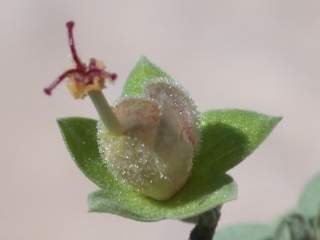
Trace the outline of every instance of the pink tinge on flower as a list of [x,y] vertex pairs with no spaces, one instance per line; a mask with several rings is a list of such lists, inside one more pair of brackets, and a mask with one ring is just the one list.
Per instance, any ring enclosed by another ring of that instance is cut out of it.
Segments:
[[123,129],[124,134],[133,137],[137,138],[146,144],[150,145],[150,147],[154,143],[160,119],[160,110],[157,104],[153,102],[143,99],[125,99],[115,106],[114,111]]
[[100,140],[100,151],[104,155],[106,164],[109,170],[117,177],[121,180],[130,184],[144,194],[158,200],[162,200],[170,198],[184,186],[191,173],[195,151],[199,142],[198,115],[192,101],[179,87],[161,82],[155,82],[146,86],[146,97],[143,99],[125,99],[115,106],[114,111],[124,131],[124,136],[117,137],[110,135],[106,129],[100,129],[98,136]]
[[194,103],[187,93],[186,93],[177,86],[168,83],[162,82],[156,82],[149,84],[146,88],[146,92],[150,98],[156,101],[160,105],[162,109],[167,109],[162,112],[167,115],[167,118],[176,118],[178,126],[177,126],[181,131],[181,133],[185,139],[187,139],[192,145],[195,152],[199,143],[200,134],[199,133],[199,114]]

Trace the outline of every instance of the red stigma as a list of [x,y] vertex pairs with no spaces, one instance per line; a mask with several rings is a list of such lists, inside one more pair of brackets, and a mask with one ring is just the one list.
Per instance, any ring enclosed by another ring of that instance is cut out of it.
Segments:
[[88,66],[82,62],[78,54],[75,43],[74,38],[73,31],[75,24],[73,21],[69,21],[66,23],[68,38],[68,42],[69,46],[72,56],[72,58],[75,64],[75,68],[70,69],[61,74],[55,81],[51,83],[48,87],[44,88],[44,93],[51,96],[52,91],[66,78],[72,74],[77,74],[77,81],[81,81],[88,85],[93,83],[94,77],[98,77],[107,78],[113,81],[117,79],[117,74],[108,72],[98,67],[94,58],[90,59],[89,65]]

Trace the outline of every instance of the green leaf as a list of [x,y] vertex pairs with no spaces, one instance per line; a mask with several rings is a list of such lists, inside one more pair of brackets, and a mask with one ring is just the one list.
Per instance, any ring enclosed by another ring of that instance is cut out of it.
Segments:
[[60,130],[66,145],[72,157],[76,164],[85,175],[93,182],[102,188],[112,185],[116,186],[119,185],[108,171],[106,171],[105,163],[102,160],[98,148],[96,134],[97,136],[97,123],[95,120],[91,119],[76,117],[72,117],[68,118],[63,118],[57,120]]
[[164,201],[157,201],[143,196],[136,192],[119,188],[110,188],[92,193],[89,196],[89,208],[91,212],[106,212],[142,221],[155,221],[163,219],[182,219],[191,217],[202,213],[226,202],[235,199],[236,195],[236,186],[231,177],[226,175],[215,178],[213,182],[204,182],[198,186],[199,181],[195,182],[190,181],[184,188],[171,199]]
[[167,218],[174,219],[181,219],[191,217],[202,213],[226,202],[235,199],[236,195],[236,186],[231,177],[225,175],[217,176],[210,173],[206,176],[194,177],[200,174],[196,172],[201,170],[200,166],[193,171],[193,175],[189,180],[185,187],[171,199],[166,201],[157,201],[146,197],[134,191],[130,187],[117,182],[108,171],[98,151],[96,136],[96,121],[83,118],[68,118],[58,120],[60,128],[67,146],[76,163],[86,176],[103,189],[89,195],[89,207],[90,211],[99,212],[107,212],[142,221],[154,221]]
[[238,224],[240,225],[236,225],[224,228],[218,231],[217,232],[214,237],[213,240],[271,240],[273,235],[273,227],[265,224]]
[[195,168],[201,167],[202,169],[196,172],[201,174],[198,177],[212,174],[217,175],[222,174],[238,164],[243,160],[259,146],[281,119],[280,117],[274,117],[254,112],[236,109],[225,110],[216,110],[203,113],[201,119],[202,143],[200,147],[200,150],[195,158]]
[[320,174],[318,174],[308,183],[306,185],[300,197],[299,202],[298,208],[305,216],[309,217],[313,217],[317,215],[317,214],[320,210]]
[[174,219],[183,219],[195,216],[235,198],[236,194],[236,186],[231,177],[224,175],[226,171],[240,162],[260,144],[280,119],[252,112],[237,110],[219,110],[208,112],[202,115],[201,127],[203,136],[201,149],[197,155],[190,179],[181,191],[168,201],[157,201],[143,196],[117,181],[113,177],[108,171],[98,151],[96,135],[96,121],[82,118],[70,118],[57,120],[69,150],[76,163],[86,176],[103,189],[89,195],[89,210],[96,212],[107,212],[142,221],[154,221],[167,218]]
[[145,85],[150,82],[156,79],[162,78],[171,81],[169,80],[173,81],[171,77],[154,64],[149,61],[146,57],[143,56],[139,58],[139,59],[135,66],[129,75],[129,76],[123,88],[122,96],[131,97],[136,97],[142,95],[144,92]]

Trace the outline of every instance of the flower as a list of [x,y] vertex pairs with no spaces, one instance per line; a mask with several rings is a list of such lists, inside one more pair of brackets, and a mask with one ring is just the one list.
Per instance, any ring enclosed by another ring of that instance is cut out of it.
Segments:
[[68,86],[71,93],[75,98],[82,98],[89,96],[97,110],[100,118],[99,124],[94,120],[82,118],[69,118],[59,119],[58,123],[67,146],[73,158],[84,174],[102,189],[89,195],[89,211],[107,212],[143,221],[152,221],[167,218],[183,219],[197,215],[235,198],[236,194],[236,187],[231,177],[225,174],[231,168],[238,164],[260,144],[281,119],[239,109],[209,111],[200,114],[188,93],[172,78],[144,57],[140,59],[125,84],[121,97],[112,108],[102,93],[106,80],[115,81],[116,75],[108,72],[101,62],[92,58],[87,66],[80,60],[75,47],[73,36],[73,22],[67,22],[70,49],[76,67],[66,71],[44,90],[49,96],[53,89],[65,79],[68,79]]
[[144,194],[158,200],[168,199],[181,189],[186,182],[191,173],[193,158],[199,142],[199,115],[192,100],[184,90],[176,83],[167,79],[155,79],[145,85],[145,93],[137,98],[123,97],[112,109],[104,99],[101,91],[105,86],[105,79],[115,80],[115,75],[106,71],[104,64],[92,58],[87,66],[81,60],[76,50],[73,34],[74,23],[69,21],[66,25],[68,30],[69,42],[72,55],[75,64],[75,68],[68,70],[59,76],[56,81],[44,90],[48,95],[63,79],[68,78],[68,87],[72,95],[76,98],[83,98],[89,95],[93,100],[103,122],[99,126],[98,135],[100,151],[103,156],[107,167],[119,180],[130,184]]
[[118,76],[116,74],[105,71],[106,68],[103,62],[97,60],[93,58],[90,61],[88,65],[84,64],[81,60],[76,50],[75,43],[73,35],[74,21],[70,21],[66,23],[66,25],[68,31],[69,45],[74,63],[75,67],[66,71],[59,76],[52,84],[44,89],[44,91],[47,95],[51,95],[53,89],[57,87],[64,79],[68,78],[68,87],[72,95],[76,98],[83,98],[88,95],[89,91],[98,91],[102,90],[105,86],[105,79],[115,80]]

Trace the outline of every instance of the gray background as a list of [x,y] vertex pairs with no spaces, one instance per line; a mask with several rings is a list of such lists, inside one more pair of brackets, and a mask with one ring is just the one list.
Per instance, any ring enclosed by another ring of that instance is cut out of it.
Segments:
[[62,141],[55,122],[56,117],[75,115],[96,117],[96,113],[88,99],[74,102],[63,85],[55,91],[53,97],[43,96],[42,88],[52,81],[62,70],[70,66],[70,57],[67,45],[64,23],[71,18],[77,22],[76,35],[79,49],[84,59],[94,56],[105,61],[111,70],[116,71],[120,77],[116,84],[105,91],[111,102],[119,96],[124,80],[140,54],[144,54],[171,74],[188,89],[201,110],[213,108],[235,107],[255,110],[286,117],[263,145],[243,163],[231,172],[239,185],[239,199],[224,206],[221,225],[255,220],[268,221],[275,215],[282,213],[294,205],[304,182],[320,169],[319,158],[320,129],[319,120],[320,60],[320,2],[315,0],[246,0],[194,1],[188,0],[126,1],[122,0],[112,1],[31,0],[27,1],[17,0],[1,1],[0,18],[0,49],[1,83],[0,106],[1,111],[0,166],[0,239],[4,240],[129,239],[186,239],[191,226],[177,221],[164,221],[157,223],[141,223],[106,214],[87,214],[86,195],[97,188],[80,173],[71,160]]

